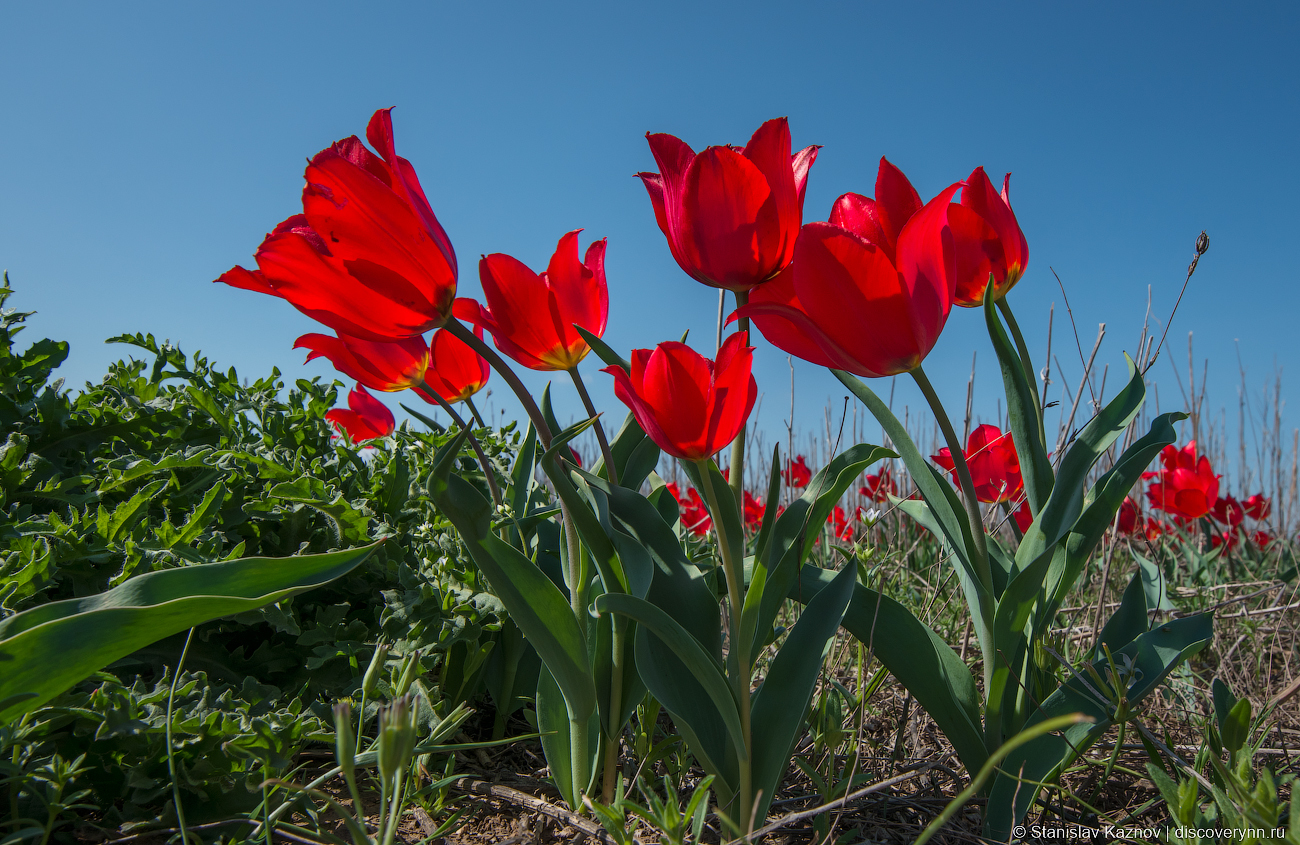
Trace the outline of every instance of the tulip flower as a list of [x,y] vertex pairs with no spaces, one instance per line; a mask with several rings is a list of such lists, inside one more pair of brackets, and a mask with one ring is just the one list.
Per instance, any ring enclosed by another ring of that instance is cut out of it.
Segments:
[[1271,512],[1271,501],[1261,493],[1256,493],[1247,498],[1243,505],[1245,514],[1254,520],[1261,521],[1268,519]]
[[1237,529],[1231,527],[1226,529],[1220,534],[1215,534],[1211,535],[1210,540],[1212,549],[1226,545],[1228,552],[1234,551],[1240,545],[1240,535]]
[[1005,175],[1001,195],[997,192],[982,167],[977,167],[963,185],[961,204],[950,210],[949,219],[957,252],[957,286],[955,304],[964,307],[980,307],[991,275],[994,283],[994,299],[1001,299],[1021,279],[1027,264],[1029,247],[1009,202],[1009,173]]
[[695,536],[701,536],[708,533],[712,526],[712,521],[705,504],[695,488],[689,488],[685,494],[681,493],[679,486],[675,482],[671,482],[666,485],[669,492],[677,501],[681,518],[682,525]]
[[451,243],[434,215],[410,163],[395,153],[390,110],[382,109],[373,114],[366,136],[379,155],[372,153],[354,135],[313,156],[304,175],[303,213],[286,219],[267,236],[256,252],[257,271],[236,267],[220,277],[218,282],[283,298],[298,310],[340,333],[373,341],[391,341],[414,337],[443,324],[450,315],[457,285],[457,264]]
[[869,474],[866,479],[866,484],[858,489],[859,494],[872,501],[879,502],[887,502],[890,495],[897,495],[898,491],[896,482],[892,479],[892,475],[888,467],[884,467],[878,474]]
[[751,373],[753,348],[747,346],[747,333],[737,332],[729,336],[719,350],[716,363],[700,355],[683,343],[672,341],[661,343],[653,350],[637,349],[632,352],[630,373],[615,365],[602,370],[615,378],[615,395],[629,407],[643,430],[666,453],[683,460],[702,461],[733,441],[744,425],[757,399],[757,385]]
[[1130,535],[1142,529],[1144,522],[1140,507],[1137,502],[1130,497],[1126,497],[1122,503],[1118,513],[1117,529],[1120,534]]
[[804,455],[798,455],[782,473],[783,478],[790,487],[797,488],[804,488],[810,483],[813,471],[807,466]]
[[1262,530],[1258,530],[1252,533],[1251,538],[1252,543],[1260,550],[1265,550],[1276,541],[1276,537]]
[[[976,499],[981,502],[994,503],[1013,501],[1023,494],[1023,485],[1018,458],[1011,433],[1002,433],[998,427],[986,424],[977,427],[968,437],[964,453],[971,473]],[[944,446],[932,459],[956,478],[955,463],[948,448]]]
[[1144,474],[1144,477],[1155,476],[1156,480],[1148,487],[1147,496],[1152,506],[1178,517],[1189,520],[1197,519],[1211,512],[1217,502],[1220,476],[1215,475],[1207,457],[1203,455],[1196,457],[1196,441],[1190,441],[1181,451],[1170,444],[1163,449],[1160,456],[1162,467],[1157,474]]
[[668,134],[646,134],[660,173],[639,173],[652,202],[657,222],[666,237],[673,257],[686,273],[704,284],[743,293],[774,277],[791,263],[802,219],[802,208],[808,172],[820,147],[810,146],[791,156],[791,141],[787,119],[780,118],[764,122],[743,149],[714,145],[697,154],[684,142]]
[[1034,518],[1028,504],[1028,500],[1024,500],[1014,512],[1013,515],[1016,525],[1022,534],[1028,530],[1032,524]]
[[882,377],[915,370],[936,343],[949,314],[955,290],[954,255],[947,219],[949,201],[961,184],[953,184],[908,219],[898,235],[894,258],[867,237],[880,230],[867,214],[854,212],[850,203],[837,201],[828,223],[808,223],[801,229],[792,270],[751,292],[749,304],[737,310],[733,317],[750,317],[766,338],[778,348],[818,365],[841,369],[863,377]]
[[390,410],[366,391],[364,386],[358,385],[349,393],[348,400],[349,409],[333,409],[326,413],[325,417],[338,431],[346,433],[354,444],[391,435],[395,428],[395,419]]
[[537,274],[515,258],[501,253],[484,256],[478,265],[487,307],[471,300],[458,300],[457,314],[492,333],[496,346],[509,357],[529,369],[545,371],[572,370],[591,350],[574,328],[575,324],[597,336],[602,336],[608,320],[608,295],[604,270],[605,240],[592,242],[583,261],[579,260],[578,236],[580,229],[562,236],[545,272]]
[[852,542],[854,538],[854,529],[852,525],[849,521],[843,507],[836,505],[827,519],[827,523],[832,526],[833,533],[836,539],[846,542]]
[[315,333],[299,336],[293,347],[310,349],[306,362],[323,357],[329,360],[339,372],[352,378],[368,388],[388,392],[394,392],[422,385],[430,360],[430,348],[420,337],[410,338],[395,342],[379,342],[356,338],[343,334],[336,336]]
[[743,494],[743,517],[746,528],[751,531],[756,531],[761,528],[765,511],[765,503],[759,499],[747,489]]
[[[435,392],[449,404],[466,400],[484,387],[488,381],[490,374],[489,364],[465,343],[445,329],[440,329],[434,333],[430,347],[430,364],[425,376],[425,387]],[[475,334],[481,339],[483,329],[476,329]]]
[[1219,497],[1212,510],[1214,518],[1219,522],[1234,528],[1240,525],[1244,519],[1246,513],[1242,503],[1230,495]]

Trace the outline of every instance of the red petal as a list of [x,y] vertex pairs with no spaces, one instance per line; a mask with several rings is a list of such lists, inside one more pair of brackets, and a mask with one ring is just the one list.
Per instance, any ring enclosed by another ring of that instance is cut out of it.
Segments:
[[965,206],[950,203],[947,214],[949,227],[952,233],[954,252],[955,299],[954,304],[965,307],[978,307],[982,305],[983,296],[991,275],[995,278],[1005,278],[1006,271],[1004,254],[996,233],[983,218]]
[[543,370],[558,369],[547,360],[556,354],[560,347],[553,311],[553,299],[544,280],[515,258],[504,254],[493,254],[482,258],[479,265],[480,279],[494,325],[492,332],[496,346],[514,360],[530,369]]
[[998,287],[995,292],[999,298],[1017,282],[1027,265],[1028,253],[1027,243],[1009,203],[1009,174],[1006,174],[1002,194],[995,189],[982,167],[977,167],[971,174],[962,193],[961,205],[969,208],[984,218],[996,233],[1005,257],[1004,275],[996,280]]
[[646,405],[653,410],[659,426],[670,443],[686,460],[698,460],[710,454],[704,440],[710,406],[711,367],[704,358],[682,342],[668,341],[658,345],[646,360],[640,394]]
[[[485,386],[490,376],[490,370],[487,362],[465,343],[445,329],[440,329],[434,333],[430,346],[430,365],[425,377],[425,383],[447,402],[452,403],[468,398]],[[476,328],[475,334],[482,339],[482,328]]]
[[808,174],[820,148],[819,144],[804,148],[791,157],[791,164],[799,207],[802,213],[805,195]]
[[756,401],[758,388],[752,374],[753,347],[748,346],[746,333],[739,332],[731,334],[719,350],[715,365],[705,440],[703,447],[707,455],[721,449],[734,440],[744,425]]
[[775,305],[806,315],[794,290],[794,269],[793,264],[775,278],[754,288],[750,293],[749,305],[737,311],[735,315],[749,317],[767,340],[784,351],[802,359],[818,365],[832,368],[837,366],[799,324],[791,321],[779,310],[766,309],[762,306]]
[[911,304],[909,315],[923,357],[933,348],[948,318],[955,293],[955,258],[951,232],[947,223],[947,212],[951,197],[961,185],[955,183],[942,192],[910,219],[899,237],[897,263],[899,273],[909,294]]
[[787,267],[793,257],[794,240],[802,223],[802,192],[795,179],[788,120],[784,117],[766,121],[753,135],[741,154],[755,164],[766,180],[776,212],[779,229],[782,234],[789,233],[789,237],[782,239],[775,266],[767,275]]
[[880,247],[891,262],[895,262],[895,242],[887,236],[881,222],[877,204],[874,200],[855,193],[846,193],[837,199],[832,209],[829,220],[831,224],[851,232]]
[[908,220],[923,207],[918,193],[904,174],[883,156],[879,166],[875,189],[875,199],[881,227],[890,248],[889,253],[894,252],[899,237]]
[[[787,250],[777,204],[765,176],[752,161],[726,147],[710,147],[695,157],[687,171],[681,209],[678,244],[680,252],[697,271],[694,277],[705,283],[734,290],[746,290],[768,278],[783,266],[782,260]],[[669,218],[672,223],[672,203],[669,195]]]

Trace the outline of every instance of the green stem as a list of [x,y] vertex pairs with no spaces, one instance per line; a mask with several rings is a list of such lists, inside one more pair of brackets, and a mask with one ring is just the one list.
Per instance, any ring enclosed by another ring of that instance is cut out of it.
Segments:
[[[934,413],[947,444],[954,463],[970,523],[970,527],[975,547],[975,564],[978,577],[990,596],[994,594],[986,540],[979,503],[976,497],[972,478],[964,452],[964,445],[960,441],[932,385],[925,374],[922,367],[918,365],[911,373]],[[988,619],[990,632],[992,629],[992,619]],[[992,659],[992,655],[985,655],[986,660]]]
[[711,460],[697,461],[707,504],[712,515],[727,584],[730,622],[729,638],[737,672],[732,679],[739,705],[742,733],[745,745],[740,763],[739,803],[736,809],[736,817],[745,827],[749,824],[753,803],[752,769],[751,694],[750,688],[751,674],[747,643],[741,643],[740,633],[744,602],[743,570],[727,538],[727,532],[721,528],[721,513],[711,477]]
[[488,428],[484,418],[480,413],[477,408],[471,397],[466,397],[464,401],[480,428]]
[[187,826],[182,804],[175,766],[172,731],[172,723],[175,693],[194,631],[191,626],[181,653],[169,692],[166,716],[166,725],[165,736],[169,774],[172,782],[172,794],[177,816],[182,845],[188,845],[188,837]]
[[619,750],[619,740],[622,733],[621,712],[622,704],[626,618],[618,614],[612,614],[612,642],[610,696],[608,712],[610,725],[603,763],[602,802],[610,806],[614,805],[616,797]]
[[1037,376],[1034,370],[1028,348],[1009,305],[1006,294],[1001,299],[997,300],[997,305],[1009,328],[1017,348],[1028,384],[1033,392],[1036,419],[1039,431],[1040,442],[1046,443],[1042,404],[1038,387]]
[[1116,742],[1108,759],[1101,777],[1095,784],[1087,800],[1087,804],[1095,804],[1101,789],[1109,781],[1117,762],[1118,757],[1126,736],[1127,721],[1120,721]]
[[602,454],[608,480],[616,486],[619,482],[609,443],[601,421],[596,411],[576,364],[569,372],[589,417],[595,419],[594,429]]
[[[747,433],[747,422],[742,425],[741,430],[732,444],[730,458],[729,485],[736,500],[738,509],[743,513],[743,496],[745,444]],[[737,331],[748,334],[750,328],[750,321],[748,317],[739,317],[737,321]],[[737,309],[748,303],[748,291],[736,291],[735,296]]]
[[446,400],[441,396],[426,381],[424,385],[425,389],[418,394],[424,397],[432,397],[436,402],[466,434],[467,439],[481,466],[495,505],[499,508],[502,502],[501,496],[493,468],[477,439],[473,434],[471,428]]
[[495,350],[457,320],[450,318],[443,327],[466,344],[489,363],[492,368],[496,370],[516,394],[526,413],[532,421],[545,448],[549,449],[552,438],[552,433],[536,402],[516,374]]

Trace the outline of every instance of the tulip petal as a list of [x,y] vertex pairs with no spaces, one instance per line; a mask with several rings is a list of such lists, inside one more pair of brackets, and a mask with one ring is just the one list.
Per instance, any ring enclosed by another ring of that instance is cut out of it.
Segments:
[[[454,403],[468,398],[485,386],[490,376],[490,369],[486,361],[467,344],[445,329],[440,329],[433,334],[430,346],[430,364],[425,376],[425,384],[448,403]],[[481,328],[476,328],[475,333],[481,340],[483,332]]]
[[898,271],[910,296],[911,304],[909,314],[923,357],[936,343],[951,310],[955,293],[955,257],[951,233],[946,219],[951,198],[961,184],[954,183],[929,202],[909,220],[899,237],[897,260]]
[[761,333],[769,342],[788,353],[817,365],[834,368],[838,366],[809,335],[803,327],[787,318],[782,311],[763,308],[767,305],[778,305],[805,315],[794,289],[794,269],[792,265],[772,280],[756,287],[750,292],[748,305],[741,308],[732,315],[733,320],[738,316],[749,317]]
[[964,307],[978,307],[982,305],[984,295],[990,276],[1005,278],[1005,257],[996,233],[983,218],[967,207],[950,202],[947,213],[949,227],[952,233],[954,252],[955,304]]
[[[791,165],[797,197],[798,205],[801,211],[801,216],[805,197],[807,180],[810,169],[815,161],[820,145],[813,145],[800,150],[791,157]],[[800,216],[800,225],[802,221]]]
[[531,369],[542,370],[564,369],[548,360],[559,352],[560,343],[556,335],[553,298],[544,281],[521,262],[507,254],[492,254],[482,258],[479,265],[480,279],[487,305],[495,324],[492,330],[495,345],[514,360]]
[[660,427],[671,443],[677,446],[688,460],[698,460],[711,452],[704,446],[710,408],[710,389],[713,373],[709,362],[684,343],[670,341],[659,344],[646,360],[639,392],[647,406],[654,410]]
[[786,267],[793,258],[794,239],[802,222],[801,192],[795,180],[790,133],[787,119],[783,117],[765,121],[753,135],[741,155],[753,162],[766,181],[777,218],[780,233],[790,232],[792,236],[780,244],[780,250],[774,270]]
[[[777,204],[766,178],[754,163],[728,147],[709,147],[694,158],[687,172],[681,207],[679,249],[693,267],[698,268],[697,280],[732,290],[747,290],[782,267],[781,260],[786,251]],[[670,200],[668,205],[670,224],[672,220],[672,205]]]
[[875,199],[881,227],[890,247],[890,252],[894,252],[899,237],[908,220],[922,208],[922,203],[918,193],[904,174],[883,156],[879,165],[875,189]]
[[974,211],[987,221],[996,233],[1005,257],[1004,277],[996,278],[998,296],[1004,295],[1023,274],[1028,258],[1027,242],[1009,203],[1009,173],[1005,175],[1003,190],[1000,194],[995,188],[982,167],[977,167],[971,174],[962,193],[961,204]]
[[855,193],[846,193],[837,199],[833,206],[828,222],[838,227],[854,233],[882,249],[891,262],[895,262],[895,251],[896,243],[886,233],[881,222],[878,205],[875,200]]

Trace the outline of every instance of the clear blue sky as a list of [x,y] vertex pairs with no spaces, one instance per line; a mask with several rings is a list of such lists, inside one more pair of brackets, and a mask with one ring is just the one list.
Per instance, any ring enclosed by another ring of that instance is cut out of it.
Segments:
[[[1012,201],[1030,243],[1029,271],[1011,296],[1032,345],[1042,356],[1049,304],[1058,303],[1055,351],[1077,380],[1079,364],[1050,265],[1065,283],[1086,347],[1104,320],[1110,333],[1099,357],[1115,371],[1136,344],[1151,285],[1153,315],[1163,320],[1179,290],[1196,235],[1205,228],[1212,242],[1170,332],[1170,350],[1185,374],[1187,331],[1195,331],[1197,358],[1210,358],[1210,405],[1235,415],[1238,347],[1253,389],[1280,369],[1297,372],[1297,161],[1300,15],[1293,4],[1127,3],[461,3],[4,4],[1,8],[0,264],[11,271],[17,307],[40,311],[31,333],[69,339],[73,354],[61,372],[72,385],[97,377],[126,350],[101,343],[121,331],[150,331],[254,377],[277,365],[289,376],[332,374],[323,362],[304,367],[291,342],[316,326],[281,301],[209,283],[232,264],[247,263],[264,233],[298,208],[304,161],[333,140],[362,131],[373,109],[393,105],[398,151],[412,161],[460,257],[463,295],[478,295],[478,255],[505,251],[541,269],[560,234],[577,227],[609,240],[610,343],[622,351],[691,333],[711,353],[716,292],[685,277],[670,256],[635,171],[654,169],[644,132],[672,132],[694,146],[743,142],[765,118],[789,115],[796,146],[825,145],[811,174],[804,219],[825,219],[834,198],[847,190],[870,194],[881,154],[901,166],[926,199],[979,164],[995,175],[1012,170]],[[1001,388],[978,313],[958,310],[927,366],[955,413],[963,401],[972,348],[978,348],[977,411],[991,417]],[[828,373],[798,362],[796,427],[819,428],[827,399],[839,406],[843,391]],[[782,429],[789,401],[785,356],[760,343],[761,426]],[[593,358],[588,377],[599,405],[623,416]],[[1156,367],[1164,410],[1181,403],[1168,363]],[[577,411],[568,385],[556,385],[562,414]]]

